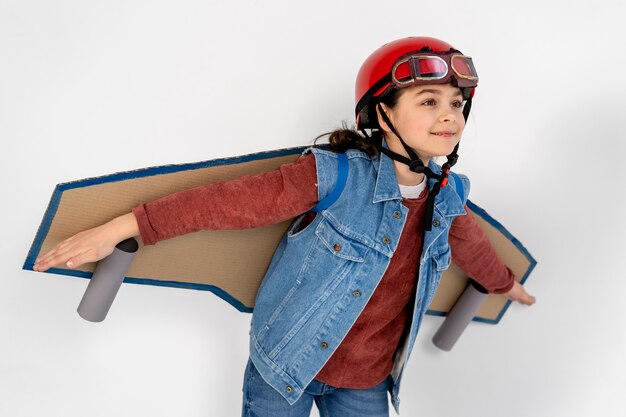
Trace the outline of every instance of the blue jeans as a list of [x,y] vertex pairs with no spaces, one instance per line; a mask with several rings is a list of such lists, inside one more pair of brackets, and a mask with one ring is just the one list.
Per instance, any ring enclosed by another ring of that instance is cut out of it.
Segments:
[[273,388],[265,382],[254,366],[251,360],[249,360],[244,374],[243,397],[242,417],[309,417],[314,400],[322,417],[388,417],[389,413],[387,392],[392,382],[390,375],[383,382],[369,389],[358,389],[336,388],[327,384],[314,380],[308,385],[299,400],[291,405]]

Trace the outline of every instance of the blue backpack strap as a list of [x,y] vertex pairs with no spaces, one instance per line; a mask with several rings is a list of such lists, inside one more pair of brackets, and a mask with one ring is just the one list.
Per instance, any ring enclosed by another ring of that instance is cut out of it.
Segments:
[[462,202],[465,204],[465,196],[464,187],[461,178],[455,173],[451,171],[449,173],[454,179],[455,188],[457,193],[460,197]]
[[330,194],[316,204],[311,210],[313,212],[319,212],[328,208],[338,199],[342,192],[346,184],[349,170],[348,165],[348,159],[345,153],[338,153],[338,176],[337,181],[334,188]]

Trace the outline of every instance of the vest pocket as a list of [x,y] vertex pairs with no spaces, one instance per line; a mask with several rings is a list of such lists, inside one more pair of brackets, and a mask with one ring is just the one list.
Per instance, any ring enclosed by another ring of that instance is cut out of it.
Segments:
[[312,224],[316,218],[316,213],[312,212],[306,212],[295,219],[289,227],[287,231],[287,236],[290,238],[294,238],[298,236],[308,229]]
[[333,254],[338,257],[356,262],[364,262],[369,248],[363,244],[343,235],[335,229],[327,222],[321,222],[316,229],[315,233],[327,249]]

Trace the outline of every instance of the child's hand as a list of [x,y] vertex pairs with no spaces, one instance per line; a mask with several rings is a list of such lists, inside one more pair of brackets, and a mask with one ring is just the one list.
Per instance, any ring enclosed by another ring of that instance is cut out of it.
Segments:
[[83,231],[63,241],[58,244],[46,254],[38,257],[33,268],[33,270],[42,272],[50,268],[63,264],[70,268],[77,268],[85,263],[99,261],[112,253],[116,245],[123,240],[130,237],[135,236],[139,233],[137,223],[132,213],[128,213],[100,226]]
[[116,244],[119,243],[112,240],[110,231],[106,224],[101,226],[81,232],[57,244],[54,248],[44,255],[37,258],[33,270],[41,272],[53,267],[63,264],[70,268],[76,268],[87,262],[95,262],[107,256],[112,253]]
[[506,297],[510,300],[519,302],[520,304],[530,305],[534,304],[536,300],[534,296],[529,295],[524,288],[519,282],[515,282],[515,283],[511,290],[503,294]]

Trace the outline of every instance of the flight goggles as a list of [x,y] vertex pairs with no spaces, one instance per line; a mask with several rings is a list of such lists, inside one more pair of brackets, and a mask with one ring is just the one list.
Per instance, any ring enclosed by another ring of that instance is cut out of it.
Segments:
[[471,57],[463,55],[457,52],[453,53],[438,55],[431,52],[417,52],[404,57],[397,61],[393,67],[391,73],[392,81],[395,86],[399,88],[403,88],[415,84],[424,84],[433,83],[440,84],[447,83],[453,77],[457,87],[461,88],[472,87],[476,87],[478,82],[478,76]]

